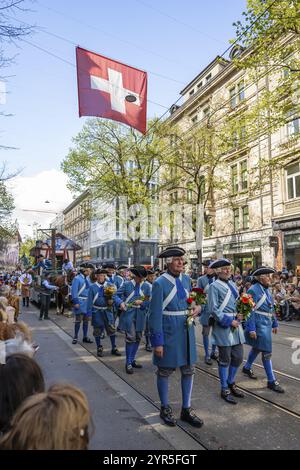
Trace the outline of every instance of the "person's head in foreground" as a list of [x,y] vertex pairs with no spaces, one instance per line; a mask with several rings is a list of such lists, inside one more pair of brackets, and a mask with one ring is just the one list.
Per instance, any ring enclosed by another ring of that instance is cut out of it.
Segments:
[[66,384],[59,385],[54,385],[45,393],[35,394],[24,401],[18,409],[12,420],[10,429],[0,441],[0,449],[5,450],[87,450],[89,442],[89,432],[90,414],[88,402],[84,393],[75,386]]

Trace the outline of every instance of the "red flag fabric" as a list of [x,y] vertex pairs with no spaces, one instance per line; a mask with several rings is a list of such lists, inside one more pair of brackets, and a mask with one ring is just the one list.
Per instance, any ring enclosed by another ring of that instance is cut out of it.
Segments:
[[147,73],[143,71],[110,59],[84,49],[76,47],[77,74],[79,107],[79,116],[94,116],[112,119],[130,126],[145,134],[146,130],[147,92]]

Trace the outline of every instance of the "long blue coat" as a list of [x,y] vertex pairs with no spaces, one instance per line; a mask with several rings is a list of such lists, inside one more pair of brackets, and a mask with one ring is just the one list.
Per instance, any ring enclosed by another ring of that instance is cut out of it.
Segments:
[[[183,273],[179,278],[185,291],[185,297],[181,296],[176,285],[176,280],[170,273],[166,273],[161,276],[153,283],[152,296],[150,307],[149,325],[151,335],[150,339],[153,347],[164,346],[164,353],[162,358],[158,358],[154,353],[153,358],[153,364],[162,367],[173,368],[195,364],[197,358],[195,334],[195,328],[193,323],[188,329],[186,324],[188,304],[187,299],[191,290],[191,278]],[[183,314],[177,315],[168,315],[163,313],[165,312],[183,312]],[[170,301],[167,303],[168,297]]]
[[73,305],[79,304],[79,308],[73,307],[73,313],[76,315],[82,314],[87,315],[87,301],[89,288],[91,284],[90,279],[85,277],[84,275],[80,273],[73,279],[71,289],[71,293],[72,301]]
[[[231,329],[231,324],[236,315],[236,301],[239,296],[237,288],[234,282],[230,280],[227,283],[218,279],[210,285],[208,293],[208,308],[215,320],[215,324],[212,330],[212,343],[218,346],[232,346],[245,343],[245,339],[243,329],[241,325],[235,329]],[[227,303],[224,305],[228,290],[230,290],[230,295]],[[228,286],[230,285],[234,293],[234,295]]]
[[[112,297],[114,304],[110,308],[107,304],[107,299],[104,295],[104,287],[115,284],[108,282],[106,282],[102,285],[96,282],[90,286],[88,293],[87,306],[87,314],[92,317],[92,325],[95,327],[103,328],[106,326],[106,322],[113,324],[115,323],[115,319],[113,313],[113,307],[118,308],[122,301],[115,293]],[[107,310],[100,310],[95,307],[107,307]]]
[[148,298],[141,304],[140,308],[133,307],[129,308],[121,313],[119,321],[119,330],[130,333],[132,325],[134,322],[136,332],[141,332],[145,329],[146,315],[147,310],[149,306],[149,301],[151,293],[149,286],[144,282],[138,284],[133,280],[124,282],[117,292],[117,296],[124,302],[129,304],[135,302],[133,301],[138,300],[143,296]]
[[[246,328],[245,335],[247,344],[260,351],[271,353],[272,351],[272,329],[278,327],[278,322],[274,315],[274,302],[270,290],[259,283],[255,283],[248,291],[252,296],[257,307],[252,311],[250,316],[246,323]],[[252,339],[249,334],[251,332],[256,332],[257,339]],[[267,316],[258,313],[256,310],[267,314]],[[262,304],[260,301],[264,297],[265,299]]]
[[121,275],[115,274],[111,275],[113,276],[108,277],[108,281],[114,284],[117,288],[118,289],[123,285],[124,281],[124,280]]
[[[216,278],[213,276],[202,275],[204,276],[199,277],[197,282],[197,286],[198,288],[202,288],[206,294],[208,294],[209,286],[213,283]],[[201,306],[201,312],[200,321],[201,325],[206,326],[210,325],[209,324],[209,318],[211,315],[208,308],[208,304],[205,304]]]

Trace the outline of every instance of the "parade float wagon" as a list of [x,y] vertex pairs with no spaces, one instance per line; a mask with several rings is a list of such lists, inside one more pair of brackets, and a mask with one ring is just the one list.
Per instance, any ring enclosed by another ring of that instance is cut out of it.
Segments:
[[[40,301],[40,294],[42,290],[42,283],[44,279],[45,273],[50,273],[51,277],[52,277],[62,274],[62,266],[65,259],[67,259],[73,263],[73,266],[76,266],[76,252],[82,248],[72,240],[68,238],[61,233],[57,233],[55,229],[45,230],[40,229],[37,235],[43,235],[43,240],[37,240],[35,246],[30,251],[30,255],[35,258],[36,262],[35,265],[38,265],[39,256],[42,255],[48,263],[49,269],[44,269],[39,267],[33,271],[33,280],[30,300],[38,305]],[[55,303],[55,293],[51,293],[51,300]]]

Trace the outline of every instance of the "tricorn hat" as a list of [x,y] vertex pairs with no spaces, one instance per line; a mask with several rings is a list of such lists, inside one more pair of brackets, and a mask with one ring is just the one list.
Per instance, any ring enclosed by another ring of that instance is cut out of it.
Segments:
[[107,274],[107,270],[99,268],[95,271],[95,273],[96,275],[101,274]]
[[87,262],[83,262],[85,263],[80,264],[80,269],[95,269],[95,266],[91,263]]
[[144,266],[134,266],[129,270],[136,276],[142,278],[146,278],[147,276],[147,271]]
[[210,263],[209,268],[214,269],[222,267],[229,266],[232,264],[231,260],[224,258],[220,258],[216,260],[214,260]]
[[116,269],[116,268],[115,264],[111,262],[106,262],[108,263],[103,263],[102,266],[103,269]]
[[272,268],[262,266],[262,267],[257,268],[256,270],[252,272],[252,276],[259,276],[265,274],[272,274],[276,273],[276,270]]
[[164,258],[179,257],[184,256],[186,252],[183,248],[176,246],[172,246],[163,250],[158,256],[158,258]]

